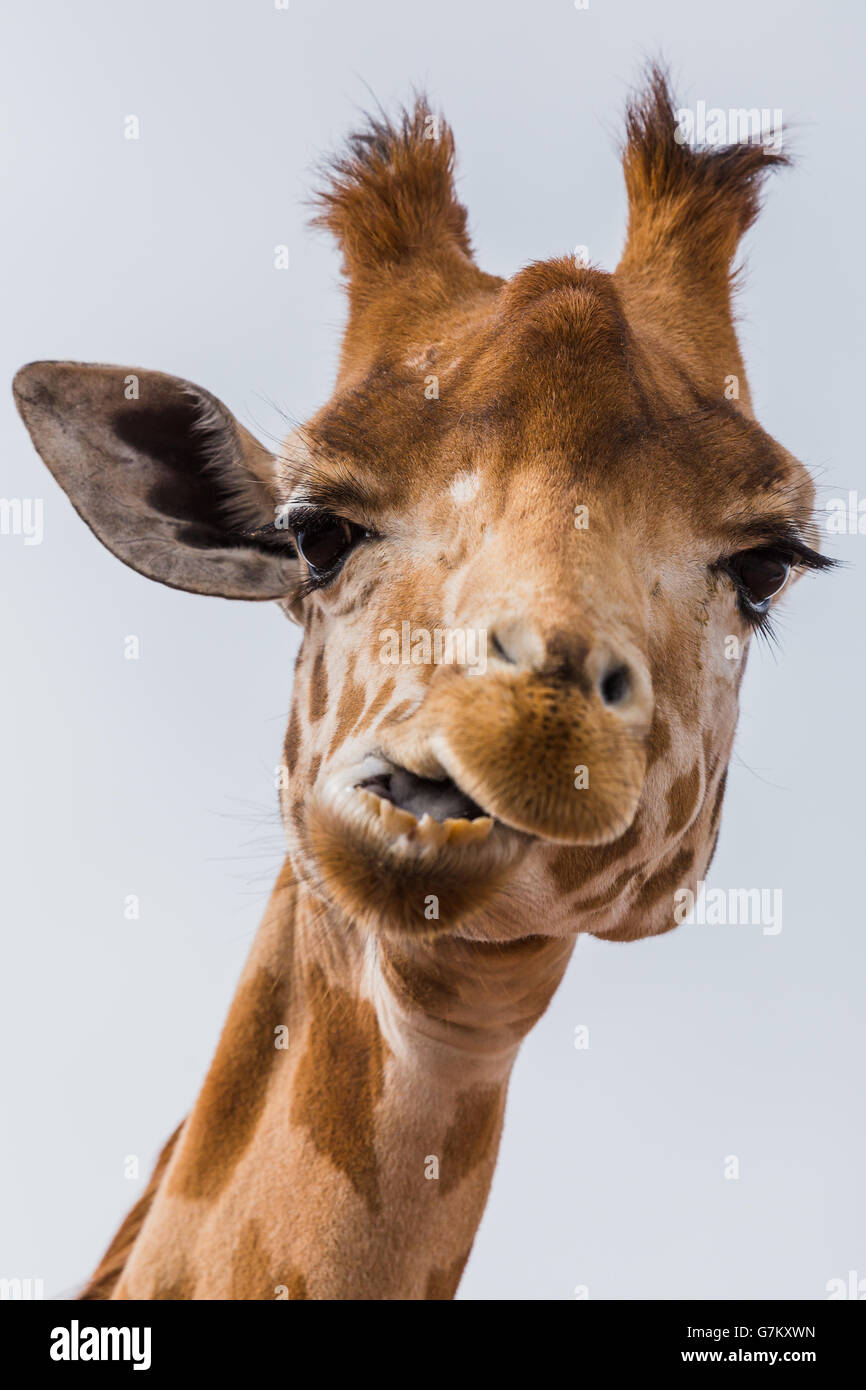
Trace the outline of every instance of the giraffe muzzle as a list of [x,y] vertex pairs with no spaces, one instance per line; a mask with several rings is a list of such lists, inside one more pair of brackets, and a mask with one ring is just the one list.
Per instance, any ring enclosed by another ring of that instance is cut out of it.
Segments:
[[436,806],[450,806],[464,816],[468,810],[526,835],[563,844],[601,845],[617,838],[631,825],[642,793],[646,769],[646,741],[654,708],[649,683],[636,680],[624,697],[607,704],[563,683],[544,681],[527,672],[514,677],[500,672],[478,682],[446,681],[411,718],[387,731],[382,752],[400,772],[376,789],[413,815],[419,808],[436,817]]

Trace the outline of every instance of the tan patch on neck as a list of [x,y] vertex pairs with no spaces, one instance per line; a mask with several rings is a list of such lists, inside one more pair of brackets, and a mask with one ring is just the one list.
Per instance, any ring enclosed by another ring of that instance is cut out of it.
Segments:
[[170,1178],[168,1192],[189,1198],[213,1200],[222,1192],[252,1139],[265,1105],[268,1081],[273,1069],[288,1054],[275,1048],[275,1027],[286,1022],[284,1015],[288,992],[286,983],[262,968],[241,985],[232,1005],[216,1054],[183,1138],[178,1163]]
[[373,1004],[337,986],[328,986],[320,969],[314,966],[307,980],[310,1021],[307,1048],[296,1073],[291,1111],[292,1122],[306,1127],[317,1150],[328,1158],[344,1174],[372,1211],[379,1211],[381,1203],[375,1144],[375,1107],[383,1092],[385,1048]]
[[164,1276],[157,1284],[150,1296],[152,1300],[165,1301],[188,1301],[194,1299],[197,1280],[195,1272],[190,1268],[182,1257],[173,1267],[169,1276]]
[[455,1118],[445,1135],[440,1171],[439,1196],[447,1195],[484,1160],[494,1146],[500,1129],[504,1104],[504,1089],[499,1086],[473,1088],[458,1095]]

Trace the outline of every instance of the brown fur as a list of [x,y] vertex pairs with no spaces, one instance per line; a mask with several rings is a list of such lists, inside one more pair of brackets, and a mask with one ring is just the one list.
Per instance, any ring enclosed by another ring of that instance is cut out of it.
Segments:
[[371,1004],[334,987],[329,990],[319,969],[312,970],[308,984],[310,1018],[308,1046],[298,1070],[292,1097],[292,1121],[307,1128],[317,1150],[329,1158],[346,1176],[373,1211],[378,1210],[381,1202],[375,1147],[375,1108],[382,1094],[385,1052],[376,1013]]
[[305,1279],[301,1272],[293,1269],[288,1272],[285,1282],[288,1292],[288,1296],[290,1300],[306,1300],[310,1297]]
[[283,1281],[276,1278],[272,1268],[262,1221],[253,1218],[247,1221],[239,1233],[232,1256],[232,1299],[255,1300],[275,1299],[278,1285]]
[[446,1269],[433,1268],[430,1272],[425,1292],[425,1299],[432,1301],[444,1301],[453,1299],[460,1281],[468,1256],[468,1252]]
[[213,1200],[223,1190],[251,1140],[265,1102],[267,1084],[272,1070],[280,1065],[285,1054],[275,1047],[275,1028],[284,1022],[288,982],[265,970],[253,973],[237,992],[224,1029],[217,1056],[206,1078],[199,1101],[190,1118],[184,1141],[184,1151],[169,1180],[169,1190],[181,1196]]
[[161,1183],[178,1138],[183,1127],[182,1122],[166,1142],[159,1155],[147,1187],[125,1218],[83,1291],[79,1295],[80,1300],[106,1300],[110,1298],[150,1208],[155,1195]]
[[497,1087],[474,1089],[457,1095],[454,1122],[445,1135],[439,1191],[443,1197],[455,1188],[489,1153],[498,1136],[501,1127],[504,1104],[504,1093]]
[[667,835],[678,835],[689,825],[700,805],[702,778],[702,765],[698,761],[691,770],[675,780],[668,791],[667,800],[669,814],[666,829]]

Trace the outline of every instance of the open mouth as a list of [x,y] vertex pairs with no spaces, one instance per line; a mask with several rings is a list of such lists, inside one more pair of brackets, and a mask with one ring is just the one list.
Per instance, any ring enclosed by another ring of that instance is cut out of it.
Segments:
[[380,764],[378,768],[354,783],[354,790],[370,811],[377,815],[384,829],[391,835],[405,835],[410,839],[436,847],[449,843],[458,844],[485,839],[493,828],[494,820],[449,778],[433,779],[421,777],[402,767]]
[[325,896],[339,904],[356,922],[375,931],[430,934],[454,930],[472,921],[483,905],[496,898],[504,921],[512,900],[501,892],[532,840],[486,812],[443,768],[435,755],[428,757],[422,771],[415,772],[378,750],[331,772],[311,800],[301,851],[310,854]]

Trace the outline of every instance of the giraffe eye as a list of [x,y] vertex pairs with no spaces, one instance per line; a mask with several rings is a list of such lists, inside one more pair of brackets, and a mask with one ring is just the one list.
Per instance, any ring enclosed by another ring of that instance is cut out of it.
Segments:
[[760,614],[766,613],[774,596],[785,586],[792,567],[791,557],[778,549],[765,548],[740,552],[726,560],[725,567],[735,582],[742,603],[753,613]]
[[349,552],[366,534],[363,528],[344,519],[328,513],[318,513],[294,526],[293,531],[297,550],[308,566],[312,579],[321,581],[332,577]]

